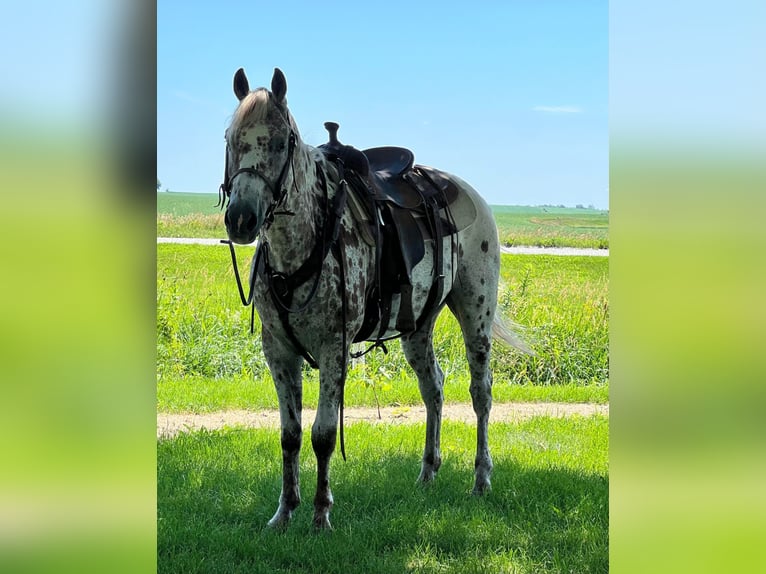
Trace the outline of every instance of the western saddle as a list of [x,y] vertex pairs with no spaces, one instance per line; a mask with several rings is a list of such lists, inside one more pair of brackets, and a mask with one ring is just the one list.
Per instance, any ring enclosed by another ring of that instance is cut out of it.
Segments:
[[[365,322],[353,341],[375,340],[380,347],[386,332],[393,328],[403,335],[415,331],[428,319],[441,301],[444,275],[443,251],[440,247],[445,237],[452,236],[467,225],[458,225],[453,217],[451,207],[460,196],[457,185],[443,173],[428,167],[414,164],[414,154],[406,148],[389,146],[360,150],[342,143],[337,139],[338,124],[328,121],[324,125],[329,134],[329,142],[318,147],[338,168],[341,182],[346,181],[351,192],[349,203],[356,218],[362,223],[363,237],[375,250],[375,279],[366,296]],[[433,240],[433,277],[426,304],[419,317],[415,317],[412,308],[412,269],[425,257],[425,240]],[[390,326],[392,298],[394,294],[401,294],[400,309],[394,326]],[[451,244],[454,255],[456,241],[453,237]],[[372,333],[379,322],[380,326],[377,334]]]

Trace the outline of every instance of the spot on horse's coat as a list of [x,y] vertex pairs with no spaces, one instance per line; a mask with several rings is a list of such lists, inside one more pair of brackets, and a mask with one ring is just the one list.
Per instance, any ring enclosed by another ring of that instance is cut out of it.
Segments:
[[481,248],[482,252],[487,253],[488,251],[488,242],[487,240],[483,240],[481,244]]
[[464,255],[464,251],[463,248],[462,243],[458,245],[460,246],[459,247],[458,252],[459,252],[459,256],[461,259]]

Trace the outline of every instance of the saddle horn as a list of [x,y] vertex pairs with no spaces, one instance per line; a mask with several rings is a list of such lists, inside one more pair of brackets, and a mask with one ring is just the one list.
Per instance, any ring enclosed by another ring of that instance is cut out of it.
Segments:
[[328,143],[319,146],[325,155],[332,160],[339,159],[347,169],[352,169],[358,174],[363,177],[367,177],[369,170],[369,163],[366,155],[361,151],[351,146],[342,144],[338,139],[337,134],[340,126],[337,122],[324,122],[324,127],[328,131],[329,137]]
[[329,136],[329,140],[328,145],[341,145],[337,138],[337,133],[339,128],[339,124],[335,122],[331,122],[327,121],[329,122],[324,122],[324,127],[328,132]]

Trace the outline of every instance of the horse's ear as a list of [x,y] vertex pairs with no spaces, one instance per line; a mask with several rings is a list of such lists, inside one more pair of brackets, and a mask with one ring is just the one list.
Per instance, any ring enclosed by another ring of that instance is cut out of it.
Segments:
[[285,77],[281,70],[279,68],[275,68],[271,86],[271,90],[278,103],[283,103],[287,90],[287,85]]
[[249,83],[245,74],[243,68],[239,68],[235,74],[233,84],[234,93],[240,102],[250,91],[249,87]]

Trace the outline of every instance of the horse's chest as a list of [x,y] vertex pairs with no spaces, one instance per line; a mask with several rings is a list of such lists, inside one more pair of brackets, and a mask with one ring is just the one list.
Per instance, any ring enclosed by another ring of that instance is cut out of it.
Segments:
[[264,329],[274,334],[285,334],[289,329],[304,345],[312,346],[316,339],[321,340],[330,334],[339,332],[344,327],[342,306],[345,302],[346,327],[353,327],[363,315],[370,270],[369,260],[357,250],[345,250],[343,273],[334,254],[330,253],[323,263],[319,277],[312,275],[307,281],[291,290],[285,288],[280,276],[267,278],[265,273],[259,273],[258,285],[254,293],[254,303]]

